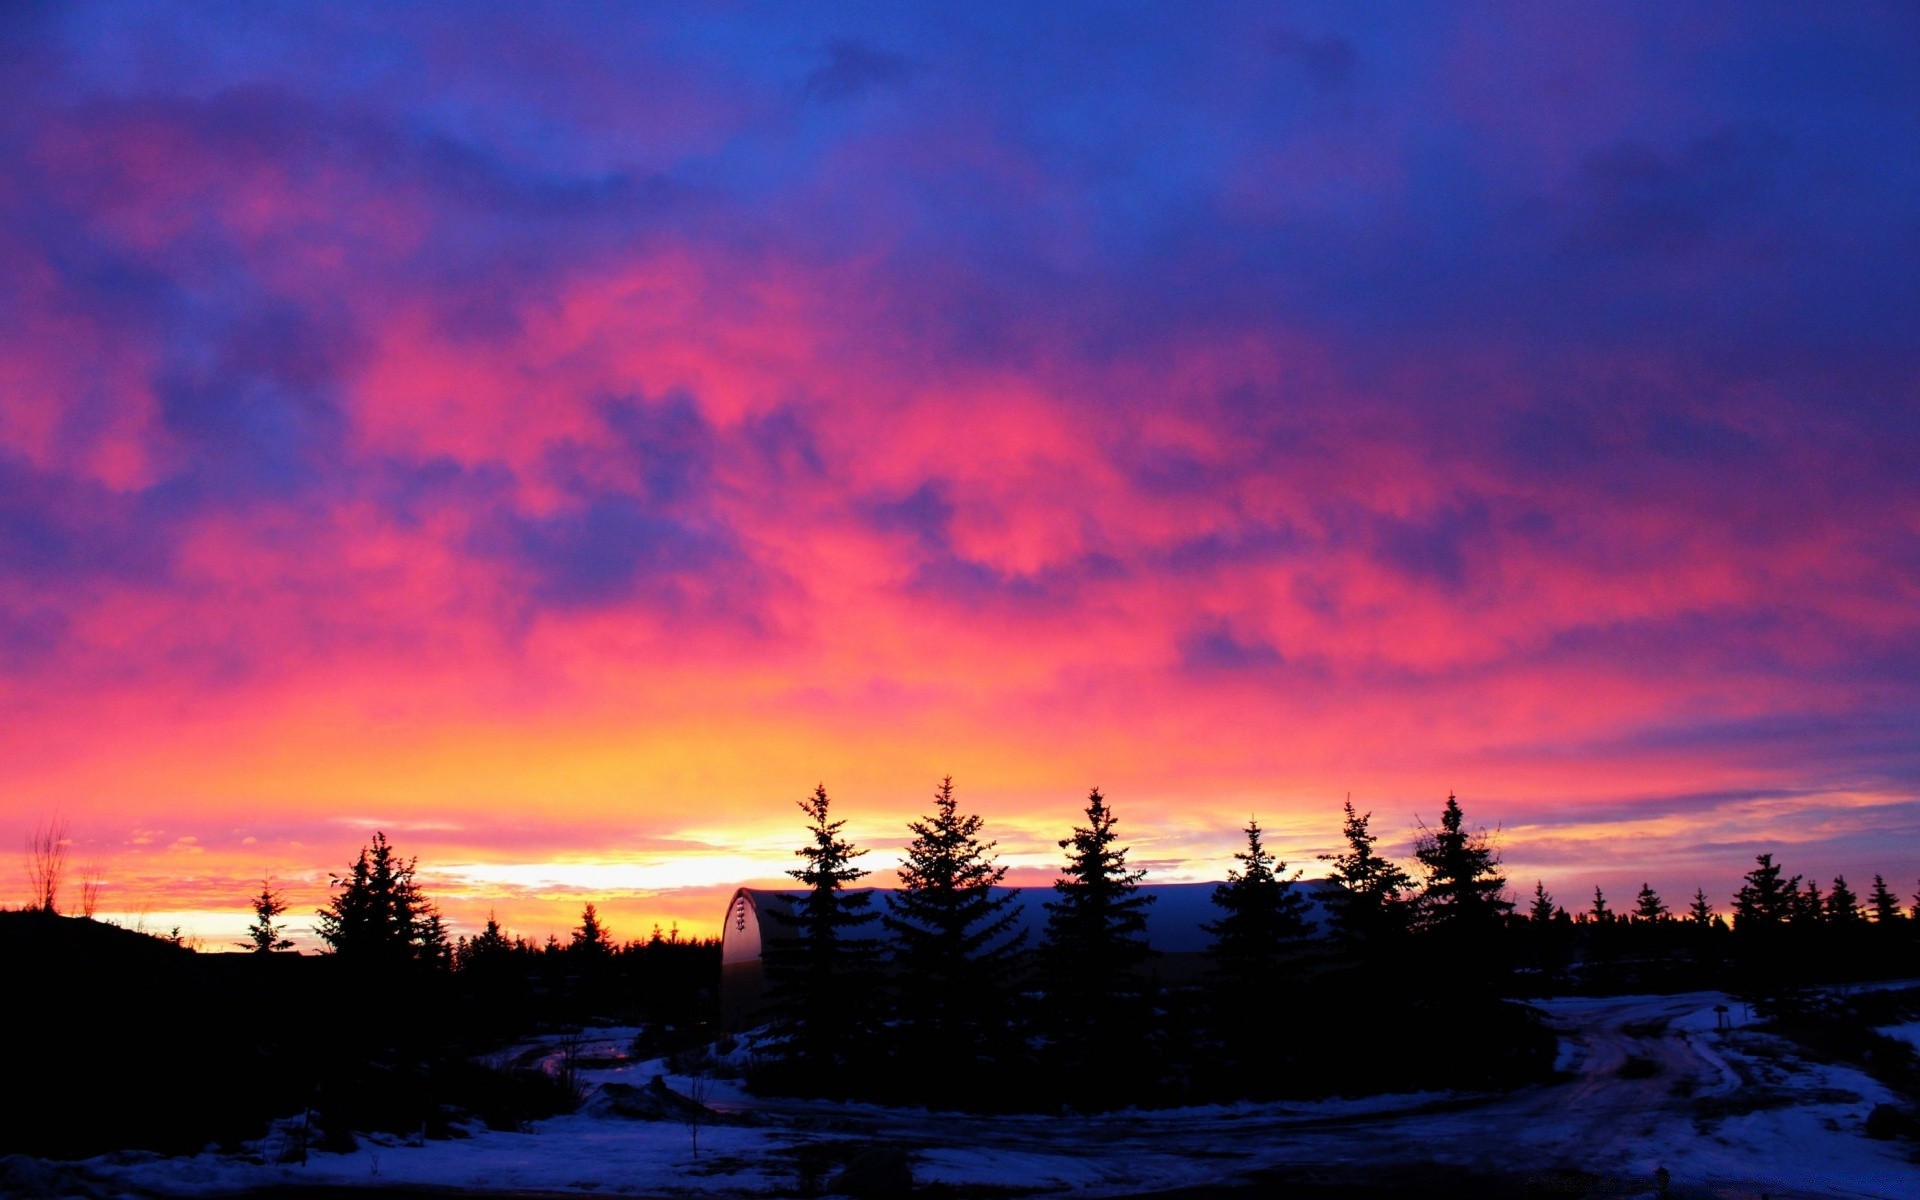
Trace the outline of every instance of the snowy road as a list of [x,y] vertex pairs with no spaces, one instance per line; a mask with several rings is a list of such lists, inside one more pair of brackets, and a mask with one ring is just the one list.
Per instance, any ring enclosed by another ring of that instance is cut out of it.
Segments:
[[[1565,1081],[1492,1096],[1425,1095],[1289,1104],[1240,1105],[1085,1117],[969,1117],[865,1106],[758,1100],[715,1080],[715,1104],[738,1111],[741,1121],[702,1129],[697,1159],[687,1129],[674,1123],[594,1115],[595,1104],[522,1133],[477,1132],[463,1141],[367,1145],[352,1155],[316,1155],[306,1167],[265,1166],[221,1157],[88,1164],[100,1183],[152,1194],[208,1194],[290,1183],[423,1184],[487,1191],[779,1197],[806,1190],[797,1173],[809,1147],[886,1143],[906,1148],[919,1181],[1023,1195],[1113,1196],[1304,1175],[1336,1181],[1429,1164],[1543,1182],[1540,1194],[1567,1194],[1560,1185],[1576,1177],[1589,1195],[1651,1195],[1656,1168],[1670,1170],[1676,1197],[1753,1200],[1920,1200],[1920,1167],[1908,1160],[1909,1145],[1865,1139],[1861,1126],[1873,1103],[1890,1098],[1874,1080],[1845,1068],[1800,1062],[1781,1044],[1754,1032],[1715,1032],[1715,994],[1559,1000],[1542,1005],[1562,1039]],[[612,1037],[586,1049],[588,1083],[644,1085],[660,1065],[616,1063]]]

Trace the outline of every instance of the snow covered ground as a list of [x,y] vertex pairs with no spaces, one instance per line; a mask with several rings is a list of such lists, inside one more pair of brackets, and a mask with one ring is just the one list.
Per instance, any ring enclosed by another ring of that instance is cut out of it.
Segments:
[[[370,1139],[350,1155],[314,1154],[306,1165],[266,1165],[211,1154],[185,1160],[121,1154],[83,1164],[70,1181],[76,1194],[207,1195],[285,1183],[428,1184],[459,1189],[676,1196],[787,1196],[807,1190],[807,1147],[895,1145],[909,1150],[916,1180],[1031,1194],[1101,1197],[1228,1181],[1264,1170],[1297,1167],[1335,1175],[1398,1163],[1441,1163],[1506,1175],[1579,1169],[1605,1178],[1610,1195],[1650,1194],[1655,1169],[1666,1167],[1680,1195],[1894,1200],[1920,1197],[1920,1171],[1903,1143],[1868,1140],[1860,1129],[1873,1104],[1892,1098],[1873,1080],[1851,1069],[1801,1061],[1780,1041],[1743,1027],[1720,1032],[1713,1006],[1726,1003],[1736,1023],[1744,1010],[1717,993],[1558,1000],[1543,1004],[1562,1037],[1566,1081],[1493,1096],[1415,1095],[1313,1103],[1241,1105],[1083,1117],[962,1117],[844,1104],[754,1100],[732,1081],[667,1078],[682,1093],[699,1087],[731,1121],[700,1128],[697,1159],[685,1124],[612,1116],[604,1103],[515,1134],[472,1128],[467,1138],[419,1143]],[[665,1064],[617,1061],[631,1031],[610,1031],[582,1048],[584,1082],[610,1096],[609,1083],[645,1088]],[[523,1047],[522,1060],[556,1061],[556,1044]]]

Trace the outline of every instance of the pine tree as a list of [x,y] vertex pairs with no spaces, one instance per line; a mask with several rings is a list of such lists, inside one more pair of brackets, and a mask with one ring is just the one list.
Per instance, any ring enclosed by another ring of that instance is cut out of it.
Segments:
[[1688,921],[1703,928],[1711,925],[1714,919],[1714,910],[1703,888],[1698,888],[1688,910]]
[[1809,880],[1804,890],[1795,894],[1790,919],[1794,924],[1813,925],[1824,923],[1827,915],[1825,903],[1816,881]]
[[1856,895],[1852,892],[1843,876],[1836,876],[1826,899],[1826,919],[1832,924],[1851,927],[1863,923],[1867,915]]
[[235,945],[261,954],[291,949],[294,943],[284,935],[286,926],[275,921],[287,908],[281,893],[267,879],[262,879],[262,892],[251,901],[256,920],[248,929],[248,940]]
[[337,891],[326,908],[319,910],[315,931],[332,952],[344,958],[366,963],[441,962],[449,950],[444,927],[437,911],[415,884],[416,859],[400,860],[382,832],[376,832],[370,845],[363,848],[346,875],[331,876],[331,887]]
[[1286,875],[1286,866],[1264,848],[1257,820],[1251,817],[1245,829],[1247,849],[1233,856],[1242,867],[1228,870],[1225,882],[1214,889],[1211,900],[1223,915],[1202,927],[1212,938],[1209,954],[1216,973],[1228,988],[1246,995],[1262,995],[1262,1002],[1271,1003],[1268,993],[1280,980],[1282,963],[1311,930],[1306,898],[1295,889],[1302,872]]
[[876,942],[860,930],[879,916],[871,910],[872,892],[848,889],[869,873],[853,864],[866,853],[841,836],[845,821],[832,819],[829,796],[823,784],[799,806],[807,819],[807,842],[794,852],[805,864],[787,872],[806,889],[787,912],[769,909],[775,924],[791,931],[770,939],[763,950],[763,963],[769,982],[778,1052],[790,1071],[786,1084],[792,1089],[815,1094],[833,1094],[847,1087],[844,1071],[860,1048],[867,1032],[875,987]]
[[1771,853],[1762,853],[1756,857],[1756,867],[1746,875],[1744,883],[1736,894],[1734,904],[1734,926],[1736,931],[1770,929],[1783,925],[1794,914],[1799,876],[1782,881],[1783,868],[1774,863]]
[[1136,893],[1145,872],[1127,869],[1128,847],[1117,847],[1117,820],[1097,787],[1090,791],[1086,812],[1087,825],[1074,827],[1072,836],[1057,843],[1068,855],[1062,875],[1053,884],[1057,898],[1046,905],[1045,949],[1058,974],[1068,976],[1094,994],[1118,990],[1127,972],[1145,961],[1150,953],[1145,937],[1146,909],[1154,898]]
[[994,860],[995,842],[982,840],[983,817],[958,812],[950,775],[936,788],[933,813],[908,825],[912,835],[899,873],[901,889],[888,895],[883,924],[892,935],[909,1059],[951,1084],[957,1076],[950,1065],[985,1051],[984,1043],[1007,1029],[1008,979],[1025,939],[1012,891],[994,892],[1007,871]]
[[613,944],[610,933],[599,921],[595,904],[589,902],[584,905],[580,926],[572,931],[569,951],[582,958],[603,959],[610,957],[613,951]]
[[1606,903],[1602,889],[1597,885],[1594,890],[1594,899],[1589,910],[1589,918],[1593,923],[1602,925],[1610,923],[1614,920],[1614,914]]
[[1879,926],[1899,921],[1902,915],[1898,899],[1892,892],[1881,875],[1876,874],[1874,878],[1874,887],[1869,898],[1870,910],[1873,921]]
[[1145,872],[1127,867],[1128,848],[1117,845],[1116,818],[1097,787],[1089,791],[1085,824],[1058,843],[1068,858],[1054,885],[1055,899],[1048,902],[1042,954],[1046,982],[1050,1040],[1065,1096],[1078,1103],[1103,1107],[1120,1101],[1140,1076],[1139,1062],[1126,1063],[1123,1048],[1138,1049],[1148,1032],[1138,968],[1152,955],[1146,936],[1146,910],[1154,898],[1137,893]]
[[1348,945],[1379,945],[1390,942],[1407,927],[1410,907],[1408,896],[1415,883],[1410,875],[1397,865],[1376,853],[1376,839],[1369,829],[1371,813],[1357,814],[1349,799],[1344,806],[1343,836],[1348,844],[1346,852],[1319,856],[1333,865],[1328,878],[1342,886],[1331,913],[1335,933]]
[[1637,896],[1635,914],[1636,919],[1643,922],[1657,922],[1666,920],[1669,915],[1669,910],[1649,884],[1644,882]]
[[1554,917],[1555,905],[1549,894],[1545,892],[1543,881],[1537,881],[1534,896],[1529,911],[1529,920],[1538,927],[1544,928]]
[[514,944],[505,935],[494,913],[491,911],[482,932],[469,939],[462,939],[456,948],[455,965],[460,970],[489,970],[506,960],[514,950]]
[[1423,927],[1484,936],[1491,933],[1514,905],[1503,897],[1507,880],[1497,871],[1499,856],[1483,832],[1468,832],[1456,797],[1449,793],[1438,830],[1423,829],[1415,854],[1427,877],[1417,905]]

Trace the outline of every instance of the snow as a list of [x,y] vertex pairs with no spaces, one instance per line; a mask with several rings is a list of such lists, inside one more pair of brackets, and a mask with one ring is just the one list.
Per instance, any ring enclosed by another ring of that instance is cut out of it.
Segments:
[[1892,1026],[1880,1027],[1878,1032],[1905,1042],[1916,1049],[1920,1049],[1920,1021]]
[[[1611,1178],[1619,1194],[1650,1190],[1653,1171],[1664,1165],[1678,1189],[1722,1195],[1785,1195],[1853,1200],[1920,1196],[1920,1171],[1898,1143],[1868,1140],[1860,1131],[1868,1110],[1891,1097],[1872,1079],[1850,1068],[1802,1061],[1784,1043],[1752,1028],[1717,1031],[1714,1006],[1723,1003],[1741,1020],[1740,1005],[1715,992],[1694,995],[1553,1000],[1540,1005],[1563,1039],[1564,1081],[1500,1095],[1405,1095],[1306,1103],[1228,1105],[1095,1116],[968,1117],[861,1105],[755,1099],[733,1080],[705,1080],[710,1104],[730,1114],[730,1123],[702,1125],[698,1159],[684,1124],[574,1113],[515,1134],[470,1127],[466,1138],[425,1142],[369,1138],[353,1154],[313,1154],[306,1165],[268,1165],[209,1154],[183,1160],[119,1154],[81,1165],[94,1190],[201,1196],[278,1184],[429,1184],[459,1189],[697,1196],[775,1196],[800,1191],[796,1148],[840,1142],[843,1152],[884,1141],[909,1148],[917,1181],[964,1187],[999,1186],[1050,1195],[1104,1197],[1226,1181],[1264,1168],[1444,1162],[1495,1172],[1531,1172],[1573,1166]],[[597,1031],[581,1046],[590,1088],[615,1081],[644,1088],[667,1064],[617,1060],[632,1031]],[[550,1038],[513,1049],[512,1059],[556,1068],[562,1045]],[[1618,1069],[1630,1056],[1656,1064],[1651,1076],[1623,1077]],[[667,1074],[667,1085],[685,1093],[692,1081]]]

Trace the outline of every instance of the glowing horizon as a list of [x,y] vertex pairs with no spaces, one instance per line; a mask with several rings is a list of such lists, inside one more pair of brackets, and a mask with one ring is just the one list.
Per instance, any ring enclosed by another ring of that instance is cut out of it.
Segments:
[[1028,883],[1045,879],[1090,785],[1109,792],[1138,860],[1161,878],[1219,878],[1252,812],[1279,854],[1313,874],[1349,792],[1396,854],[1449,790],[1499,836],[1516,891],[1541,878],[1569,909],[1652,882],[1673,905],[1700,885],[1722,906],[1757,851],[1777,850],[1791,874],[1920,885],[1920,302],[1909,13],[1674,13],[1655,3],[1497,18],[1418,4],[1364,22],[1337,5],[1257,21],[1230,6],[1173,13],[989,6],[959,13],[662,7],[642,19],[476,5],[212,13],[110,5],[0,15],[0,51],[16,95],[0,127],[0,621],[0,840],[64,819],[75,870],[99,864],[102,911],[230,941],[263,874],[287,888],[295,930],[376,827],[411,857],[458,932],[498,916],[530,938],[564,932],[591,899],[623,939],[665,924],[711,933],[733,885],[779,880],[798,829],[793,803],[822,780],[881,873],[946,773]]

